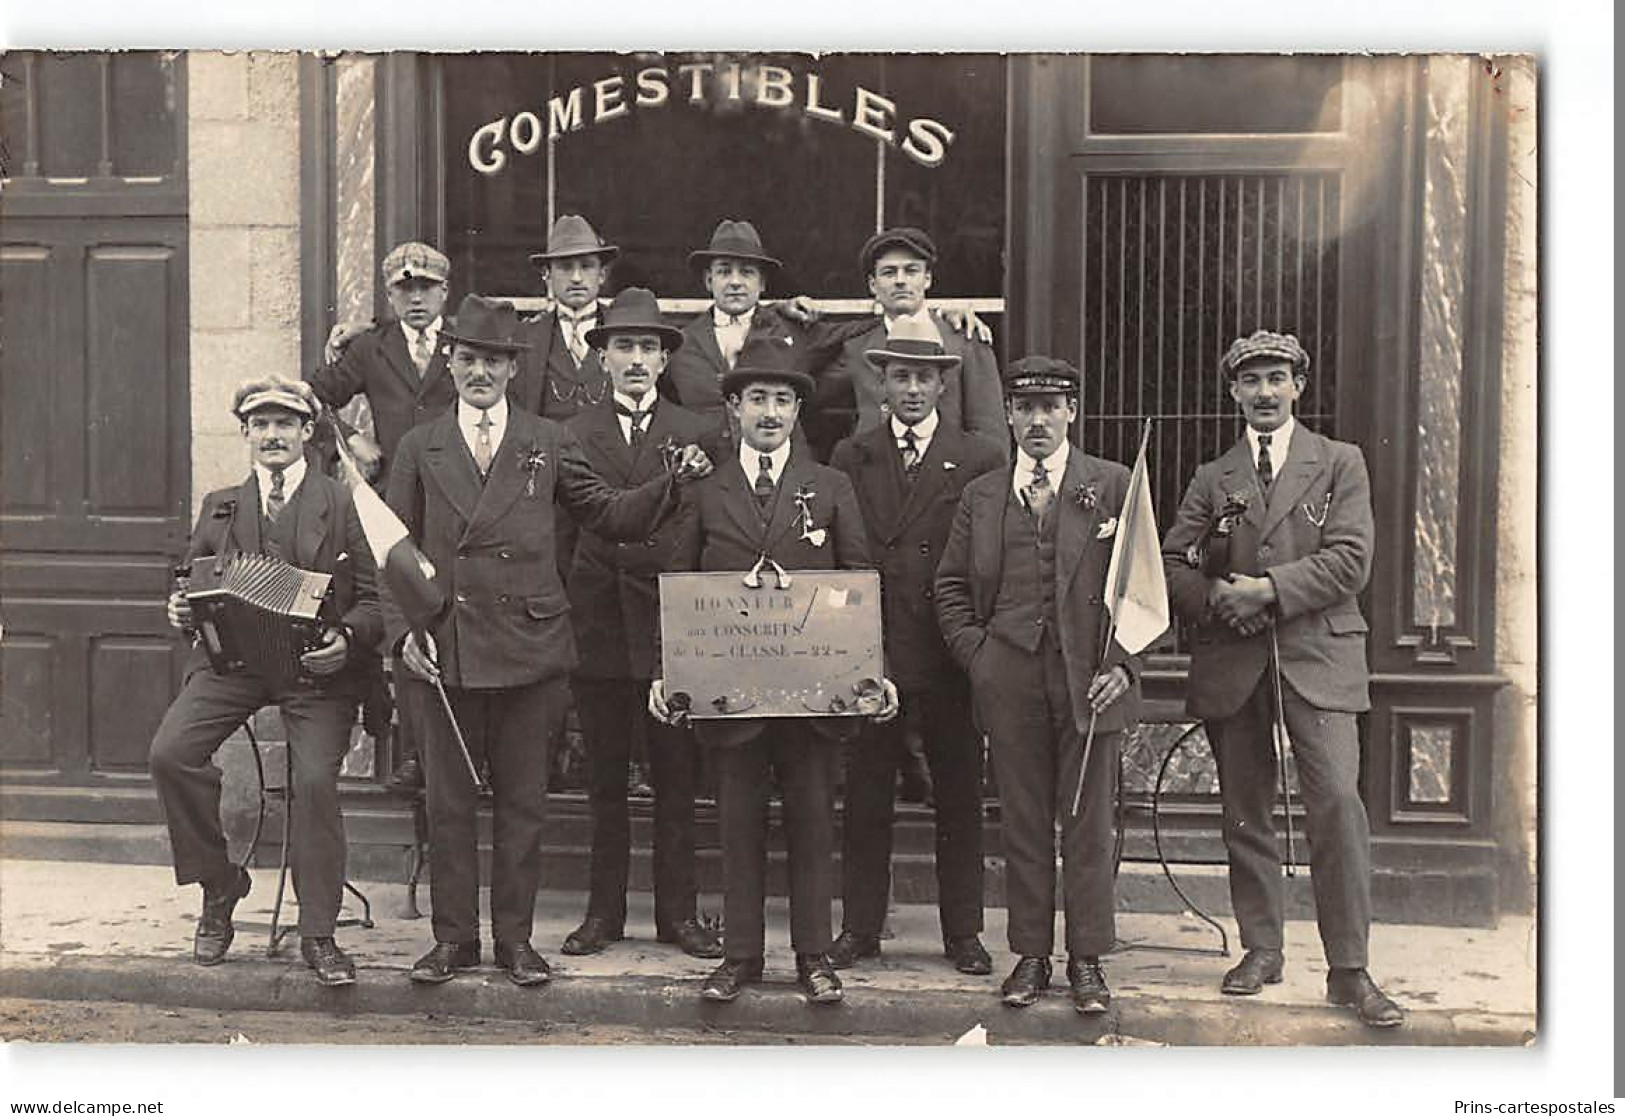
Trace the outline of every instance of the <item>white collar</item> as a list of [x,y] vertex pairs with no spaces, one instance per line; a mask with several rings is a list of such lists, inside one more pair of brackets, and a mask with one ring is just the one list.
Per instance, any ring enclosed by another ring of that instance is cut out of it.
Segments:
[[713,303],[712,310],[712,320],[714,328],[720,329],[735,326],[742,326],[748,329],[752,323],[754,314],[756,310],[755,306],[740,314],[734,315],[721,309]]
[[[1267,432],[1270,436],[1270,452],[1274,472],[1279,473],[1279,468],[1285,461],[1296,425],[1295,416],[1290,416],[1277,430]],[[1258,453],[1260,432],[1248,425],[1246,433],[1252,458],[1256,461]]]
[[487,412],[469,404],[460,397],[457,404],[458,425],[467,430],[477,430],[482,414],[489,414],[493,437],[505,427],[508,417],[508,400],[503,395]]
[[[302,456],[283,469],[283,490],[285,502],[290,501],[302,483],[307,471],[306,459]],[[255,462],[253,469],[258,481],[258,485],[261,513],[265,511],[272,484],[272,470]]]
[[[619,391],[612,391],[613,400],[628,410],[641,413],[654,410],[658,399],[658,392],[652,388],[644,397],[644,402],[641,406],[637,401]],[[617,416],[628,422],[624,416]]]
[[[1064,440],[1059,447],[1043,461],[1050,487],[1055,491],[1059,490],[1069,457],[1070,443]],[[1031,482],[1036,461],[1018,446],[1015,467],[1013,471],[1013,490],[1018,494]]]
[[402,319],[400,325],[409,345],[413,342],[420,333],[432,345],[440,333],[443,325],[443,320],[439,315],[420,331],[414,329]]
[[901,442],[908,430],[913,430],[917,444],[921,449],[931,441],[940,421],[940,412],[934,408],[926,417],[912,427],[905,425],[893,414],[890,419],[891,430],[894,441]]
[[554,313],[560,322],[568,322],[577,324],[595,320],[599,317],[600,310],[598,302],[594,300],[590,305],[577,312],[572,311],[562,303],[558,304]]
[[933,318],[928,307],[922,306],[920,310],[914,314],[895,317],[883,316],[882,320],[886,334],[889,338],[897,324],[906,320],[928,326],[940,336],[940,330]]
[[[748,481],[754,482],[760,471],[760,460],[762,452],[751,447],[741,438],[738,454],[741,466]],[[779,483],[787,464],[791,450],[791,440],[787,439],[778,449],[767,455],[772,460],[769,470],[775,484]]]

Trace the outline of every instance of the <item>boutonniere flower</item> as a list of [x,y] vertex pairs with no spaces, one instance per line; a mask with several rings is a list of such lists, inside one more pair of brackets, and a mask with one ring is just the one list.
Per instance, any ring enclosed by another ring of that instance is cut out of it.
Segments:
[[1236,525],[1246,513],[1249,507],[1249,501],[1246,493],[1226,493],[1224,502],[1214,528],[1213,534],[1218,537],[1229,537],[1233,532]]
[[823,547],[827,539],[827,528],[814,526],[814,519],[811,505],[816,496],[816,492],[810,484],[802,484],[792,498],[798,510],[801,533],[800,538],[808,542],[815,547]]
[[1101,540],[1110,538],[1115,534],[1118,524],[1118,517],[1110,517],[1101,521],[1097,528],[1095,538]]
[[1098,505],[1098,490],[1096,485],[1092,483],[1080,483],[1073,488],[1072,496],[1075,504],[1086,511],[1093,511]]
[[943,469],[946,471],[951,471],[957,469],[957,464],[952,461],[943,461]]
[[547,465],[547,454],[532,444],[529,450],[523,452],[521,460],[521,467],[528,475],[526,490],[527,497],[534,498],[537,473]]

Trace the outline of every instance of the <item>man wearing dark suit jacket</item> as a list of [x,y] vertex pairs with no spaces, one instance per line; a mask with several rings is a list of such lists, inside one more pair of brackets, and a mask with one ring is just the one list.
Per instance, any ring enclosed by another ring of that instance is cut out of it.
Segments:
[[[594,475],[575,436],[563,426],[509,405],[505,394],[523,344],[512,304],[468,295],[459,308],[451,365],[460,400],[452,411],[404,436],[391,475],[387,501],[433,566],[448,609],[431,632],[412,632],[386,592],[386,637],[416,678],[441,680],[474,755],[488,762],[493,799],[491,916],[496,962],[517,985],[537,985],[550,979],[550,968],[529,942],[540,862],[549,749],[568,706],[568,676],[578,662],[566,597],[556,562],[557,504],[606,537],[642,540],[658,521],[670,497],[668,477],[658,477],[632,491],[618,492]],[[425,748],[435,946],[410,970],[412,980],[436,984],[480,963],[476,825],[477,787],[443,716],[430,722]],[[690,466],[704,467],[703,453],[689,446],[675,474]]]
[[832,965],[841,969],[878,954],[889,891],[895,787],[905,752],[902,724],[911,721],[921,732],[935,803],[938,904],[945,953],[959,971],[981,976],[991,972],[991,960],[979,937],[983,924],[981,737],[973,726],[967,682],[949,655],[936,620],[933,583],[960,494],[969,482],[1003,464],[1003,447],[943,423],[937,409],[946,373],[959,365],[959,358],[945,354],[936,331],[905,319],[881,348],[865,354],[882,385],[890,416],[886,424],[837,444],[830,464],[850,476],[881,568],[887,669],[900,688],[902,718],[867,730],[851,754],[844,784],[843,863],[843,929],[830,950]]
[[[701,744],[711,749],[716,763],[724,874],[724,962],[705,980],[700,994],[708,1000],[729,1002],[764,975],[764,909],[770,786],[775,773],[781,790],[789,855],[791,931],[798,983],[810,1004],[839,1003],[842,987],[826,955],[830,944],[833,789],[839,742],[850,724],[845,718],[702,720],[694,729]],[[795,450],[789,438],[812,380],[795,368],[791,346],[769,338],[749,340],[723,385],[740,426],[740,450],[704,481],[684,490],[670,569],[745,572],[769,562],[789,571],[868,568],[869,552],[857,502],[848,477]],[[667,704],[662,679],[651,683],[649,707],[658,720],[679,718]],[[885,679],[886,703],[874,716],[887,719],[896,713],[896,687]]]
[[[628,771],[634,740],[646,735],[654,806],[653,871],[656,938],[697,957],[722,957],[720,938],[697,919],[694,832],[697,756],[693,733],[651,720],[644,709],[650,680],[660,673],[654,656],[658,627],[658,574],[667,566],[674,537],[670,521],[642,542],[615,541],[588,530],[582,532],[567,585],[580,660],[572,683],[588,758],[590,803],[593,821],[590,886],[586,918],[562,943],[565,955],[596,954],[624,936],[630,849]],[[612,395],[568,422],[595,473],[618,489],[630,489],[666,473],[664,455],[674,448],[714,440],[716,425],[668,400],[660,400],[656,388],[672,351],[683,345],[683,335],[663,323],[654,293],[634,286],[619,293],[589,337],[611,379]]]
[[[1105,642],[1104,591],[1119,511],[1128,488],[1129,469],[1071,446],[1066,433],[1078,416],[1079,371],[1062,360],[1030,356],[1008,367],[1003,385],[1018,450],[1013,469],[986,474],[965,488],[936,578],[936,611],[950,651],[970,677],[978,720],[986,732],[999,789],[1006,864],[1009,945],[1020,958],[1001,989],[1004,1003],[1018,1008],[1033,1003],[1050,982],[1054,929],[1054,835],[1057,811],[1060,815],[1068,979],[1075,1009],[1088,1015],[1108,1011],[1110,995],[1100,958],[1114,943],[1112,793],[1120,735],[1138,721],[1140,660]],[[1079,812],[1070,809],[1091,725],[1094,731]]]
[[[418,242],[405,242],[393,248],[383,261],[382,272],[392,317],[364,329],[348,323],[336,324],[328,339],[325,363],[306,377],[318,398],[325,404],[352,452],[380,492],[386,490],[388,471],[400,440],[409,429],[444,413],[457,398],[447,364],[449,345],[441,339],[448,288],[450,261],[434,247]],[[422,787],[418,726],[432,711],[413,709],[409,698],[400,705],[394,772],[390,783],[398,788],[412,790]],[[380,671],[364,704],[364,720],[373,736],[386,732],[391,718],[390,696]],[[338,418],[337,411],[359,395],[366,396],[376,441]]]
[[[1223,979],[1223,992],[1247,996],[1283,979],[1281,864],[1271,818],[1279,779],[1272,730],[1278,707],[1284,714],[1306,814],[1317,919],[1329,969],[1326,994],[1333,1003],[1351,1006],[1367,1026],[1401,1025],[1404,1012],[1376,986],[1366,969],[1370,918],[1369,822],[1360,795],[1357,714],[1369,709],[1365,622],[1356,599],[1369,579],[1374,527],[1367,469],[1359,447],[1322,436],[1296,423],[1292,410],[1305,385],[1310,359],[1294,336],[1261,330],[1233,342],[1222,363],[1247,426],[1246,436],[1223,456],[1198,468],[1163,544],[1171,603],[1193,631],[1187,710],[1204,721],[1218,766],[1233,906],[1247,954]],[[1222,545],[1214,538],[1220,517],[1233,519]]]
[[606,242],[583,216],[568,214],[558,217],[550,231],[545,249],[528,257],[539,270],[553,306],[524,320],[520,337],[526,344],[512,388],[513,401],[522,409],[562,423],[603,400],[611,390],[607,373],[586,335],[601,322],[600,293],[620,248]]
[[829,425],[824,416],[837,414],[845,407],[856,407],[855,433],[861,434],[884,424],[883,395],[862,354],[882,347],[901,321],[908,320],[937,331],[945,352],[960,359],[960,364],[946,375],[939,410],[946,425],[991,439],[1002,447],[1007,442],[996,355],[986,341],[966,335],[980,328],[973,316],[964,334],[956,330],[954,321],[934,314],[925,305],[938,252],[929,234],[918,228],[900,227],[884,230],[870,237],[859,252],[860,267],[883,314],[866,329],[849,335],[835,354],[815,353],[806,366],[814,373],[819,385],[814,401],[820,414],[819,430],[811,432],[815,446],[825,445]]
[[[282,714],[293,768],[291,869],[299,906],[300,953],[324,986],[354,984],[354,965],[333,940],[345,876],[346,849],[337,783],[356,710],[382,630],[374,565],[348,490],[308,465],[303,454],[321,407],[307,384],[275,378],[247,382],[236,391],[231,410],[240,419],[254,468],[242,484],[206,494],[188,552],[186,563],[225,562],[238,555],[270,555],[299,568],[333,575],[330,594],[319,615],[326,625],[319,646],[302,655],[302,676],[290,684],[274,683],[251,672],[216,673],[200,642],[188,661],[183,689],[167,711],[150,747],[150,769],[171,838],[177,883],[201,883],[204,903],[195,931],[194,958],[201,965],[221,962],[233,938],[232,911],[251,886],[248,872],[228,859],[220,819],[221,774],[210,759],[221,744],[263,706],[276,705]],[[168,602],[171,625],[190,631],[194,617],[185,597],[177,590]]]

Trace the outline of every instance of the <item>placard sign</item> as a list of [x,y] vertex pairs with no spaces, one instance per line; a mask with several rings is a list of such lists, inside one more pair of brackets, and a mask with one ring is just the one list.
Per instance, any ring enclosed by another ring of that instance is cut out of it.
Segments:
[[879,575],[876,571],[790,571],[787,587],[769,570],[762,575],[760,588],[747,587],[740,572],[661,573],[660,590],[663,671],[668,699],[687,707],[692,719],[866,715],[878,709],[883,668]]

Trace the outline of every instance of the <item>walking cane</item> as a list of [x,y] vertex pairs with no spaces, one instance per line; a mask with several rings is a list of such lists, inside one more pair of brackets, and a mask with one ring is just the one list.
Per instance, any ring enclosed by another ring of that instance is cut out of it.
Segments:
[[1287,878],[1295,877],[1295,850],[1292,815],[1292,801],[1285,759],[1292,747],[1284,713],[1283,686],[1276,629],[1271,625],[1270,630],[1270,662],[1272,674],[1274,703],[1272,730],[1272,738],[1285,812],[1287,855],[1285,870]]
[[[477,792],[486,793],[489,788],[480,776],[476,767],[438,671],[430,677],[451,727],[453,736]],[[427,644],[420,635],[418,644],[422,648],[426,648]]]

